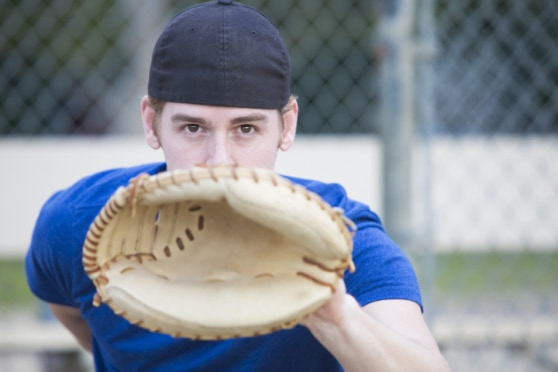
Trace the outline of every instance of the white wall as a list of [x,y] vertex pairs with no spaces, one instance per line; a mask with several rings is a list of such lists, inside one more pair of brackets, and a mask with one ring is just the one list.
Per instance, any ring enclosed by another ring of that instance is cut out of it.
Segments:
[[466,250],[494,249],[499,250],[558,250],[558,137],[521,137],[503,136],[490,137],[437,138],[431,149],[432,172],[430,176],[433,233],[435,245],[439,249],[456,248]]

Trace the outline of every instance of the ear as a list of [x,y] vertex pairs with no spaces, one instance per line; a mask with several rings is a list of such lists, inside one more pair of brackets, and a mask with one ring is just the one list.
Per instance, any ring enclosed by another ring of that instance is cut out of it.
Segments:
[[155,121],[156,117],[155,110],[151,106],[148,101],[148,97],[144,96],[141,101],[141,113],[143,125],[144,132],[147,144],[154,149],[159,149],[161,145],[159,139]]
[[283,132],[281,137],[281,141],[279,147],[282,151],[286,151],[292,147],[295,138],[297,126],[298,116],[298,110],[299,112],[298,104],[296,99],[292,99],[289,103],[290,107],[283,115]]

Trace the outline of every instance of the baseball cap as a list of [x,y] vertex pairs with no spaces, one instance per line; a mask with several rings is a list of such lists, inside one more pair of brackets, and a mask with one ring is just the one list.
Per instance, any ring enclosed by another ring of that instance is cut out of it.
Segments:
[[266,109],[281,109],[287,104],[290,94],[290,57],[286,46],[279,32],[269,19],[255,8],[228,0],[220,0],[203,3],[186,8],[171,19],[156,42],[153,52],[148,84],[148,93],[151,97],[164,101],[218,106],[259,108]]

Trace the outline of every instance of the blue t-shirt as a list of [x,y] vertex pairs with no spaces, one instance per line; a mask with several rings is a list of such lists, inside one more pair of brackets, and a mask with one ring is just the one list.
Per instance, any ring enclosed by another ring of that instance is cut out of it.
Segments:
[[[166,169],[164,162],[128,168],[108,170],[86,177],[67,189],[56,193],[45,203],[37,221],[26,260],[26,272],[30,288],[34,294],[46,302],[79,308],[91,330],[94,360],[98,371],[314,371],[338,371],[342,368],[329,352],[317,342],[306,328],[301,326],[263,336],[220,341],[193,341],[150,332],[134,325],[116,315],[104,304],[97,308],[92,305],[95,287],[84,271],[82,263],[82,247],[87,230],[97,214],[118,187],[127,185],[129,180],[140,173],[156,174]],[[422,305],[417,279],[410,262],[401,250],[386,234],[377,215],[363,204],[350,200],[342,186],[295,178],[289,179],[318,194],[329,204],[343,209],[347,217],[358,226],[354,238],[353,259],[357,271],[345,275],[347,290],[362,305],[385,299],[407,299]]]

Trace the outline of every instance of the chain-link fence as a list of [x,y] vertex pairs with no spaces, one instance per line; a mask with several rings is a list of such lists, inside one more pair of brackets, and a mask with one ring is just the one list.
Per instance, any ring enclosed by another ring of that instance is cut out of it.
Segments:
[[[417,69],[418,132],[424,135],[426,146],[426,160],[419,165],[424,180],[423,199],[429,203],[423,216],[430,222],[421,224],[431,245],[422,258],[423,276],[438,317],[434,324],[449,326],[443,320],[452,319],[450,336],[443,347],[455,370],[488,370],[549,371],[558,369],[558,292],[555,284],[558,280],[558,164],[558,98],[556,94],[558,86],[558,3],[551,0],[499,0],[477,1],[424,0],[417,3],[431,10],[422,15],[422,27],[431,20],[435,54],[429,69]],[[424,46],[429,34],[417,27],[417,46]],[[416,64],[419,68],[429,56],[418,53]],[[420,8],[416,25],[421,26]],[[432,255],[432,250],[443,253]]]
[[[140,131],[138,123],[129,121],[137,110],[137,102],[146,89],[147,68],[154,40],[169,17],[179,10],[198,1],[75,1],[65,0],[47,3],[36,0],[2,0],[0,46],[4,56],[1,62],[0,87],[7,95],[0,104],[0,133],[5,135],[76,134],[96,134]],[[370,59],[370,34],[374,20],[370,1],[297,2],[298,1],[246,1],[267,13],[282,31],[292,53],[294,91],[305,108],[302,114],[300,133],[363,133],[372,131],[374,98],[372,93]]]
[[[557,369],[558,257],[558,82],[558,3],[553,0],[385,0],[285,1],[246,0],[266,13],[280,29],[291,51],[293,67],[293,92],[299,96],[301,110],[299,133],[371,136],[383,136],[384,144],[395,153],[384,152],[385,163],[386,223],[416,263],[426,300],[426,315],[455,370],[517,370],[544,371]],[[156,37],[172,13],[198,1],[103,0],[85,1],[0,0],[0,89],[5,93],[0,103],[0,135],[4,137],[53,135],[141,133],[138,103],[145,90],[150,53]],[[391,45],[381,30],[386,23],[405,42]],[[408,156],[408,163],[401,162],[401,154]]]
[[558,84],[558,52],[557,48],[558,32],[557,16],[558,3],[550,0],[533,0],[517,1],[501,0],[479,1],[461,1],[439,0],[437,4],[436,24],[440,53],[437,63],[436,101],[440,126],[438,130],[461,134],[474,133],[491,134],[495,133],[531,135],[536,134],[558,134],[558,109],[556,91]]

